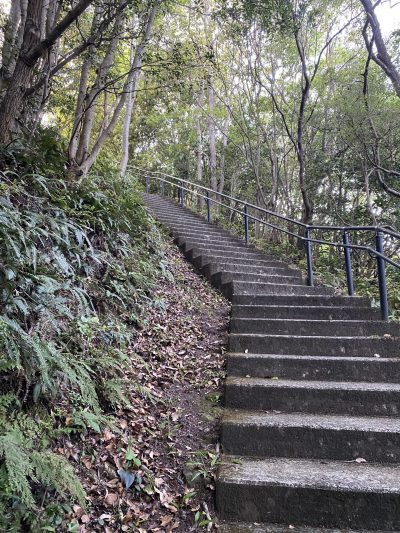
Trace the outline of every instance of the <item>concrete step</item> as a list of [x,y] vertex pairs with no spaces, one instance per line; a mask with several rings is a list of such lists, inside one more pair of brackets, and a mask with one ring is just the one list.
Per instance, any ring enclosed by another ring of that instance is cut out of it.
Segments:
[[184,244],[189,245],[189,244],[200,245],[213,246],[222,244],[228,246],[234,246],[241,250],[244,248],[252,250],[262,254],[261,250],[258,250],[252,246],[246,244],[245,241],[240,240],[233,237],[226,236],[222,234],[208,232],[200,233],[194,233],[182,235],[182,232],[176,232],[176,236],[174,239],[177,244],[181,246]]
[[349,415],[360,416],[400,416],[400,383],[339,382],[249,378],[227,377],[225,388],[225,406],[234,409],[275,411]]
[[284,319],[337,320],[361,320],[368,321],[380,319],[380,311],[376,309],[361,307],[321,306],[290,306],[268,305],[232,305],[231,314],[232,318],[257,318],[266,319],[271,318],[280,319]]
[[[222,262],[220,263],[212,263],[204,266],[202,270],[204,275],[210,279],[213,275],[219,272],[238,272],[240,273],[245,272],[253,275],[256,274],[264,275],[273,274],[302,277],[302,271],[282,266],[276,267],[264,266],[251,266],[248,264],[233,264]],[[271,260],[275,260],[272,257]]]
[[234,294],[232,298],[232,305],[266,305],[303,306],[327,306],[331,305],[349,307],[365,307],[370,308],[371,304],[368,298],[357,296],[350,297],[346,296],[332,295],[260,295]]
[[277,318],[271,319],[249,318],[232,318],[230,324],[230,331],[234,333],[282,335],[286,335],[327,336],[377,336],[387,335],[395,337],[400,337],[400,325],[396,323],[388,323],[384,321],[339,320],[325,320],[299,319],[285,319]]
[[223,256],[234,258],[245,258],[249,260],[268,260],[272,259],[260,251],[250,247],[246,246],[227,245],[222,243],[216,245],[202,244],[196,244],[188,242],[185,250],[191,251],[193,258],[198,255]]
[[274,271],[268,274],[251,274],[247,272],[241,272],[226,271],[222,272],[218,272],[211,277],[211,280],[213,284],[219,287],[232,281],[250,281],[260,283],[294,284],[298,285],[303,283],[301,274],[296,276],[279,274]]
[[251,266],[249,267],[287,268],[286,264],[280,260],[269,258],[265,255],[263,259],[251,258],[243,256],[240,257],[234,256],[219,255],[206,253],[206,254],[197,256],[192,258],[192,263],[201,271],[209,265],[219,265],[221,263],[244,267]]
[[232,281],[221,285],[221,291],[227,298],[232,300],[233,297],[237,295],[249,295],[253,296],[270,295],[332,295],[334,291],[330,288],[321,286],[315,287],[311,287],[304,285],[268,283],[262,283],[247,281]]
[[275,458],[264,460],[253,460],[237,457],[226,457],[227,463],[220,466],[217,484],[217,509],[222,519],[231,520],[301,525],[312,527],[327,527],[343,529],[379,530],[386,529],[397,532],[400,527],[400,489],[399,482],[400,468],[395,465],[383,465],[348,463],[337,461],[322,462],[318,460]]
[[189,251],[194,250],[199,251],[199,253],[205,253],[209,254],[218,253],[219,251],[230,252],[234,256],[238,255],[239,257],[243,256],[258,257],[264,260],[266,257],[263,253],[253,248],[249,247],[244,244],[237,244],[227,243],[223,241],[216,243],[210,243],[203,241],[198,242],[192,241],[184,241],[179,247],[186,255]]
[[211,233],[207,233],[200,235],[196,235],[190,234],[182,235],[180,232],[174,239],[175,244],[180,246],[188,242],[206,244],[204,245],[213,244],[213,245],[222,243],[230,245],[235,245],[242,247],[246,247],[244,241],[239,241],[233,238],[228,237],[220,235],[216,235]]
[[203,219],[195,217],[182,213],[175,216],[170,216],[160,213],[155,210],[149,210],[156,218],[159,222],[169,227],[173,227],[180,228],[187,231],[192,229],[195,230],[216,231],[222,234],[227,233],[224,229],[217,226],[213,224],[209,224]]
[[304,335],[300,336],[289,335],[243,334],[233,333],[229,335],[228,344],[228,350],[232,352],[249,353],[264,353],[281,354],[337,356],[366,357],[396,357],[400,355],[399,350],[399,342],[397,338],[389,337],[337,336],[308,336]]
[[370,382],[390,382],[400,383],[400,358],[350,357],[290,355],[241,353],[227,353],[227,372],[229,376],[245,377],[272,378],[300,380],[319,380],[349,382],[353,381]]
[[167,209],[163,210],[155,206],[153,206],[149,209],[157,215],[157,219],[167,224],[173,224],[182,220],[189,221],[194,224],[202,224],[206,226],[214,227],[220,229],[221,231],[225,231],[224,229],[219,227],[212,223],[209,224],[204,218],[196,214],[191,213],[190,211],[184,210],[183,211],[181,207],[177,210],[171,209],[168,205]]
[[214,227],[202,222],[196,222],[188,220],[182,220],[175,222],[168,222],[164,220],[159,217],[156,219],[171,230],[173,234],[178,234],[182,231],[196,233],[200,235],[212,233],[223,236],[228,236],[220,228]]
[[390,463],[400,463],[400,418],[343,416],[337,415],[320,415],[297,413],[257,412],[236,410],[227,410],[222,418],[221,437],[224,453],[231,455],[241,455],[263,457],[283,457],[350,461],[361,457],[369,462]]
[[184,223],[179,225],[175,224],[173,227],[169,227],[174,236],[179,237],[186,237],[189,235],[193,237],[211,236],[216,238],[219,237],[223,237],[240,240],[238,242],[244,242],[239,239],[215,226],[210,225],[206,225],[203,227],[190,228]]
[[[239,522],[229,522],[225,521],[219,524],[218,532],[221,533],[360,533],[360,531],[345,529],[316,528],[310,528],[308,525],[304,527],[290,524],[287,521],[286,525],[261,523]],[[388,531],[374,530],[374,533],[391,533]],[[362,533],[372,533],[372,530],[368,530],[363,529]]]

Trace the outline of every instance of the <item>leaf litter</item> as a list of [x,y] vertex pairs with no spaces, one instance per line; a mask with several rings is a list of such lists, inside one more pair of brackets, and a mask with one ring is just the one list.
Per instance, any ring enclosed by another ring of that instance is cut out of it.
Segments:
[[169,271],[158,283],[146,309],[131,353],[132,367],[124,378],[129,385],[129,406],[121,406],[112,413],[115,424],[99,433],[90,429],[75,439],[65,439],[57,450],[72,462],[87,493],[87,510],[77,505],[73,506],[65,530],[83,533],[102,532],[106,533],[127,532],[187,533],[193,531],[212,531],[218,528],[214,515],[214,471],[218,463],[219,448],[218,441],[219,408],[218,401],[221,395],[221,384],[224,377],[224,355],[230,308],[229,303],[195,272],[173,245],[166,244],[165,253]]

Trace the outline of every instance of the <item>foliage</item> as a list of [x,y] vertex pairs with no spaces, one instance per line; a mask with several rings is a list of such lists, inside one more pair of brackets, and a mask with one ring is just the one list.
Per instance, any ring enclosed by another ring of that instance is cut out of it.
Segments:
[[34,520],[33,510],[40,504],[41,487],[84,502],[83,490],[65,459],[50,451],[50,442],[62,434],[92,429],[98,432],[106,420],[105,415],[110,405],[126,402],[122,377],[129,360],[126,351],[133,340],[132,326],[137,322],[144,301],[159,271],[159,236],[143,207],[131,179],[115,180],[113,167],[102,168],[102,176],[92,175],[77,182],[65,172],[62,144],[53,131],[44,130],[35,140],[34,144],[13,143],[2,154],[0,217],[0,240],[2,261],[0,267],[0,391],[0,506],[8,524]]

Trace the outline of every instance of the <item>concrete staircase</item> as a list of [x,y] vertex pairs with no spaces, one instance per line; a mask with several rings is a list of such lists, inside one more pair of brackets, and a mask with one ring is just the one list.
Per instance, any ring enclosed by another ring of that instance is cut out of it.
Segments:
[[225,392],[225,414],[223,418],[221,438],[224,454],[217,482],[217,506],[220,517],[228,522],[222,527],[222,532],[280,532],[296,530],[314,532],[331,528],[337,531],[400,531],[400,358],[399,325],[379,322],[379,314],[365,297],[336,296],[330,288],[306,286],[299,271],[292,268],[286,263],[246,245],[240,240],[166,198],[145,194],[145,200],[152,214],[169,229],[183,253],[232,303]]

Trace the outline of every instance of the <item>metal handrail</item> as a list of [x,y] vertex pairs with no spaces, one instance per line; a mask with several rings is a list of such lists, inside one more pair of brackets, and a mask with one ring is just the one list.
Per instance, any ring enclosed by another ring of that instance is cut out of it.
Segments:
[[[186,183],[201,189],[213,195],[217,195],[224,198],[228,199],[265,213],[266,214],[297,225],[306,229],[312,230],[339,231],[378,231],[384,234],[395,237],[400,239],[400,232],[393,231],[393,230],[386,226],[346,226],[309,225],[286,216],[255,205],[251,203],[211,189],[204,186],[163,172],[146,170],[139,167],[132,166],[130,167],[146,174],[155,174],[161,176],[158,178],[155,176],[156,179],[170,178],[182,183]],[[173,184],[173,183],[166,181],[164,182]],[[228,207],[224,203],[223,206]],[[195,191],[189,191],[195,193]]]
[[[305,245],[307,260],[307,282],[310,287],[314,285],[313,262],[311,244],[322,244],[337,248],[343,248],[344,252],[348,293],[350,297],[355,294],[352,271],[350,250],[360,250],[365,251],[376,258],[378,275],[381,313],[382,319],[387,321],[389,317],[385,265],[387,263],[400,270],[400,264],[384,254],[384,243],[383,236],[386,235],[392,238],[400,239],[400,234],[390,228],[382,226],[343,226],[309,225],[285,216],[249,203],[245,201],[192,182],[171,175],[164,172],[146,170],[139,167],[131,166],[131,168],[142,173],[146,180],[146,192],[149,192],[149,183],[150,177],[161,182],[161,194],[165,195],[165,183],[177,188],[180,206],[184,207],[184,194],[188,192],[204,199],[207,206],[207,220],[211,223],[211,204],[219,205],[243,217],[246,244],[249,242],[249,220],[255,221],[302,241]],[[262,219],[249,213],[249,208],[295,225],[303,230],[304,234],[297,233]],[[349,233],[357,231],[374,232],[376,248],[369,246],[350,243]],[[323,231],[342,232],[342,243],[311,237],[311,231]],[[243,206],[242,210],[217,200],[214,196],[232,201]],[[201,191],[191,189],[190,187],[200,189]]]

